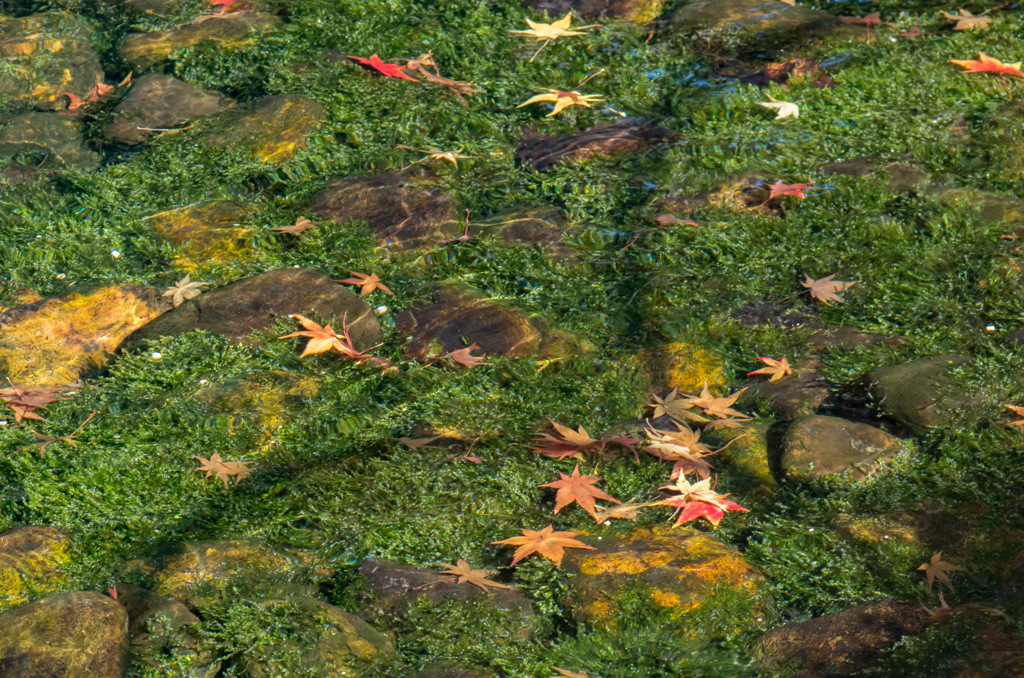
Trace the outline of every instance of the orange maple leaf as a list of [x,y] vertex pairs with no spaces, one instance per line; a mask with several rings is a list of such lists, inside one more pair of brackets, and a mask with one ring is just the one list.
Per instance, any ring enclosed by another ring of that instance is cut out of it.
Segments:
[[554,513],[574,502],[578,503],[586,512],[596,519],[595,508],[595,499],[607,500],[618,504],[622,503],[603,491],[592,486],[602,478],[588,475],[583,476],[579,475],[579,464],[577,463],[572,475],[568,476],[560,472],[560,480],[545,484],[539,485],[539,487],[549,487],[557,489],[556,502]]
[[379,289],[389,294],[393,294],[389,288],[381,283],[379,277],[375,274],[368,274],[352,271],[353,278],[333,281],[338,283],[358,285],[362,287],[360,294],[360,298],[378,289]]
[[531,553],[537,553],[559,565],[564,557],[564,549],[571,548],[596,550],[594,548],[574,539],[578,533],[566,531],[553,532],[553,525],[549,525],[538,532],[524,528],[520,528],[523,536],[492,542],[492,545],[506,544],[519,546],[513,555],[512,567]]
[[299,336],[306,337],[310,339],[300,357],[326,352],[335,349],[344,354],[349,354],[350,352],[343,343],[343,338],[334,331],[329,324],[322,326],[299,314],[291,315],[301,323],[305,330],[291,333],[278,338],[281,339]]
[[792,375],[792,370],[786,357],[782,357],[778,360],[766,357],[757,357],[768,366],[763,368],[749,372],[747,376],[759,374],[771,375],[770,382],[775,382],[787,375]]
[[807,196],[802,192],[806,189],[818,188],[812,182],[804,183],[784,184],[780,179],[770,186],[770,193],[766,202],[778,197],[785,196],[793,196],[803,199]]
[[478,345],[475,343],[468,347],[442,355],[440,359],[449,358],[458,363],[467,367],[472,368],[482,364],[486,353],[478,357],[471,354],[474,349],[479,349]]
[[1021,70],[1022,63],[1018,62],[1014,64],[1007,64],[979,52],[979,60],[950,60],[951,63],[964,67],[966,69],[965,73],[974,73],[989,72],[996,73],[1002,76],[1009,75],[1024,78],[1024,74]]

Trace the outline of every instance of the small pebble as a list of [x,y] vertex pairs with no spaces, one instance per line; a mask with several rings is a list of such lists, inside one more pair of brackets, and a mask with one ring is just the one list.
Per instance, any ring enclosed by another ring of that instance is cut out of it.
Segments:
[[162,358],[162,354],[158,352],[153,352],[150,357],[154,360],[159,360]]
[[375,308],[374,311],[376,315],[381,316],[387,313],[389,310],[387,306],[382,305]]
[[121,253],[117,250],[112,250],[111,255],[115,258],[119,258]]

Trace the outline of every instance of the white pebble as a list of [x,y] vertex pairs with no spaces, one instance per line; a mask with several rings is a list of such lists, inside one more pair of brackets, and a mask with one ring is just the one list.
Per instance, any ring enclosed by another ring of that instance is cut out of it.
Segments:
[[162,354],[158,352],[153,352],[150,357],[154,360],[159,360],[162,358]]
[[115,258],[119,258],[121,254],[118,250],[112,250],[111,255]]
[[381,316],[387,313],[389,310],[387,306],[382,305],[375,308],[374,311],[376,315]]

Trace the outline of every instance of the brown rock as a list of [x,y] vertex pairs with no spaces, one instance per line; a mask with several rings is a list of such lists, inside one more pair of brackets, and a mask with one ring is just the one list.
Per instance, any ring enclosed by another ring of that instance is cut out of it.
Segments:
[[773,327],[785,329],[810,328],[820,326],[820,313],[816,308],[810,307],[794,308],[783,297],[775,296],[767,296],[751,301],[735,309],[729,314],[729,318],[735,320],[745,327]]
[[450,283],[438,285],[436,303],[405,309],[395,319],[396,330],[410,338],[405,352],[417,357],[424,357],[431,353],[431,344],[439,345],[445,354],[476,343],[482,353],[514,357],[537,356],[549,358],[565,357],[588,346],[566,334],[549,328],[543,319],[483,297],[480,293],[464,285]]
[[689,33],[701,30],[701,38],[709,43],[709,47],[723,48],[727,46],[749,49],[771,45],[775,49],[785,44],[827,34],[836,27],[836,19],[833,15],[802,5],[793,5],[775,0],[698,0],[679,7],[664,23],[668,29]]
[[415,674],[415,678],[498,678],[498,674],[490,669],[464,666],[453,662],[445,661],[438,661],[430,664]]
[[196,274],[201,267],[219,269],[228,274],[251,256],[252,232],[245,226],[248,212],[244,206],[230,201],[214,200],[152,214],[145,218],[144,223],[154,229],[177,249],[172,256],[175,266],[190,274]]
[[892,599],[885,599],[803,622],[786,625],[768,632],[755,643],[753,651],[758,667],[768,675],[777,675],[783,671],[803,670],[798,675],[807,678],[830,675],[849,675],[869,665],[875,658],[878,651],[891,646],[905,636],[916,635],[924,624],[925,612],[919,604],[900,603]]
[[119,45],[119,55],[137,71],[142,71],[169,58],[176,50],[196,45],[204,41],[213,41],[224,47],[235,47],[244,45],[253,40],[258,32],[279,27],[282,21],[279,17],[256,12],[241,12],[218,17],[204,17],[179,27],[160,32],[128,34]]
[[568,248],[554,246],[560,243],[568,225],[562,211],[557,207],[545,205],[522,205],[499,211],[484,219],[470,223],[470,234],[497,235],[507,246],[520,247],[535,246],[539,245],[548,246],[549,251],[558,256],[569,256]]
[[190,118],[215,114],[233,106],[235,101],[219,93],[207,93],[183,81],[166,75],[150,74],[135,80],[129,93],[114,110],[116,118],[105,126],[104,133],[106,138],[125,144],[133,145],[145,142],[156,132],[143,130],[139,128],[160,129],[172,129]]
[[853,478],[862,481],[876,470],[879,462],[890,459],[904,449],[902,442],[897,438],[875,427],[835,417],[814,415],[802,418],[792,423],[787,431],[780,462],[781,473],[784,477],[793,479],[817,477],[850,471]]
[[814,414],[831,394],[831,389],[821,374],[813,371],[813,367],[802,369],[798,367],[796,374],[785,377],[778,381],[761,381],[752,385],[739,402],[744,403],[753,400],[762,402],[785,419],[790,420],[800,415]]
[[205,136],[207,140],[215,149],[238,148],[247,149],[255,161],[282,166],[291,161],[299,150],[305,147],[309,136],[326,117],[326,112],[320,104],[305,96],[296,94],[283,94],[260,98],[220,116],[210,123],[213,129]]
[[401,249],[434,244],[438,241],[456,237],[461,234],[463,226],[455,217],[452,196],[441,191],[436,178],[408,172],[388,172],[374,177],[351,177],[331,182],[314,200],[312,211],[323,218],[342,223],[352,220],[367,222],[373,234],[380,239],[380,245]]
[[57,113],[32,112],[14,116],[7,119],[6,124],[0,131],[0,157],[16,157],[21,165],[29,164],[32,168],[76,169],[87,172],[98,168],[101,156],[87,147],[84,139],[85,125],[73,118]]
[[829,350],[842,351],[854,350],[859,347],[869,347],[880,343],[885,344],[898,344],[904,341],[904,337],[889,337],[885,335],[865,332],[851,326],[832,326],[816,331],[809,337],[808,342],[816,351],[825,351]]
[[602,19],[621,19],[638,24],[648,23],[659,15],[664,4],[664,0],[523,0],[520,6],[533,8],[539,12],[546,12],[552,18],[559,18],[569,11],[574,11],[575,15],[587,19],[597,18]]
[[974,399],[967,395],[964,384],[957,378],[955,371],[960,366],[966,366],[973,362],[972,358],[955,355],[938,355],[924,358],[904,364],[877,368],[868,374],[871,393],[878,405],[890,416],[919,429],[943,425],[952,421],[958,411],[973,403]]
[[73,592],[53,596],[25,605],[0,616],[0,675],[12,678],[122,678],[127,665],[128,653],[128,616],[123,607],[109,597],[90,592]]
[[619,613],[614,606],[615,595],[624,587],[641,585],[648,588],[653,602],[679,613],[699,607],[715,587],[725,585],[751,594],[755,593],[762,575],[734,549],[710,534],[687,528],[656,527],[652,529],[637,529],[628,535],[606,538],[600,541],[587,540],[596,550],[567,551],[563,563],[564,569],[574,575],[569,581],[573,615],[578,621],[613,623]]
[[46,526],[23,526],[0,533],[0,611],[27,603],[29,596],[54,593],[60,589],[66,578],[64,569],[68,562],[70,542],[64,533],[55,528]]
[[381,336],[380,325],[369,306],[351,291],[333,282],[327,276],[308,269],[288,268],[269,272],[243,279],[216,289],[184,303],[140,328],[125,339],[120,349],[133,350],[148,341],[165,336],[177,336],[199,328],[225,336],[235,343],[251,342],[253,333],[268,330],[280,319],[297,313],[312,318],[319,317],[339,328],[345,319],[354,345],[361,351],[379,343]]
[[638,118],[634,118],[597,126],[587,131],[567,135],[533,137],[522,140],[516,150],[517,159],[535,170],[541,171],[561,163],[580,162],[597,157],[608,157],[621,153],[630,153],[649,149],[669,139],[672,135],[665,129]]
[[90,371],[103,368],[121,340],[170,306],[152,289],[126,285],[78,291],[0,312],[0,373],[16,383],[37,386],[52,386],[73,381]]

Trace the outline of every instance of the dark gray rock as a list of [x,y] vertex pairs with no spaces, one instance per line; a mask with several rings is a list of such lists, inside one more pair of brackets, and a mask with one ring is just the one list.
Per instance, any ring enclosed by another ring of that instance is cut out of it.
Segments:
[[967,395],[965,387],[955,374],[956,368],[973,363],[973,358],[957,355],[939,355],[924,358],[905,364],[877,368],[869,373],[870,390],[877,403],[885,413],[894,418],[919,429],[943,425],[951,422],[957,411],[973,403],[973,399]]

